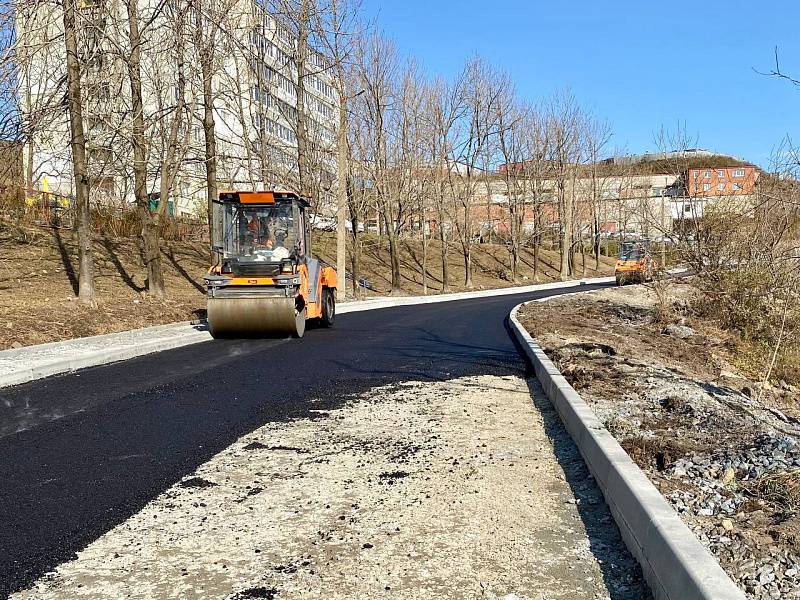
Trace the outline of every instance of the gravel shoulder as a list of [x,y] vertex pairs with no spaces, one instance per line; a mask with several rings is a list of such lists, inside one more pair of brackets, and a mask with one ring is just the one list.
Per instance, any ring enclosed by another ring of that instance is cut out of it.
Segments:
[[[597,413],[608,428],[739,586],[752,598],[800,598],[800,389],[785,383],[764,388],[737,368],[736,341],[693,318],[688,310],[691,286],[678,282],[658,291],[652,286],[630,286],[528,305],[521,313],[522,322],[570,382]],[[674,320],[665,323],[658,315],[659,297],[665,298]]]
[[535,382],[512,376],[478,376],[433,383],[410,382],[378,388],[352,399],[341,409],[321,411],[311,418],[267,425],[239,440],[128,519],[14,598],[327,598],[505,598],[512,599],[598,598],[631,599],[649,597],[636,562],[627,553],[599,492],[572,443]]

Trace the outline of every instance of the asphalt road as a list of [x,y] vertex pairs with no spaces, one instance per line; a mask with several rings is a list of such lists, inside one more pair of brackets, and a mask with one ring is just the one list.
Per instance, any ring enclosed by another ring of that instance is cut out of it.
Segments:
[[314,416],[315,412],[340,405],[348,395],[393,382],[420,380],[440,381],[471,374],[523,374],[527,369],[505,325],[510,308],[522,301],[576,290],[570,288],[509,296],[386,309],[341,315],[333,330],[310,330],[302,340],[218,340],[0,390],[0,415],[6,432],[20,427],[5,421],[12,415],[20,420],[19,411],[3,411],[3,406],[27,406],[23,431],[0,435],[0,598],[26,586],[138,511],[149,501],[242,436],[267,423]]

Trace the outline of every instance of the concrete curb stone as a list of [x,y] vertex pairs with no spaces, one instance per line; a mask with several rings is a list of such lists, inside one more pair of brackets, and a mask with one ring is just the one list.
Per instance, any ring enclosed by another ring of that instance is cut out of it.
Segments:
[[[208,332],[188,322],[180,322],[124,332],[114,333],[0,351],[0,388],[21,384],[41,378],[70,372],[85,368],[126,360],[148,354],[213,340]],[[343,303],[337,307],[337,312],[341,314],[386,308],[516,294],[615,281],[613,277],[598,278],[478,291],[426,296],[388,297]]]
[[745,595],[726,574],[717,561],[688,528],[652,483],[603,425],[594,412],[567,381],[516,317],[522,304],[514,308],[509,317],[510,326],[531,364],[547,396],[555,407],[601,490],[627,547],[640,564],[655,600],[744,600]]

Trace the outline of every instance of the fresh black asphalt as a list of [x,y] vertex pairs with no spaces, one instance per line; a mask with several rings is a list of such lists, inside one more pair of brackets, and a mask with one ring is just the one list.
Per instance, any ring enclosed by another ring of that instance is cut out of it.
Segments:
[[148,502],[242,436],[267,423],[315,416],[344,402],[349,394],[362,392],[374,386],[412,380],[442,380],[476,374],[523,374],[527,368],[507,328],[507,315],[515,304],[528,300],[577,290],[568,289],[386,309],[340,315],[334,329],[311,329],[302,340],[216,340],[0,390],[0,598],[25,587],[143,507]]

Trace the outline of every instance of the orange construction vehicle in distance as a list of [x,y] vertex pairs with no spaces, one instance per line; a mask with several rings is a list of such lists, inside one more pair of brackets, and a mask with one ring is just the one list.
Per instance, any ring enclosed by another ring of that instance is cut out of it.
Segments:
[[652,281],[658,266],[651,253],[649,240],[638,240],[621,242],[619,256],[615,266],[615,274],[616,284],[620,286],[629,283],[640,283]]

